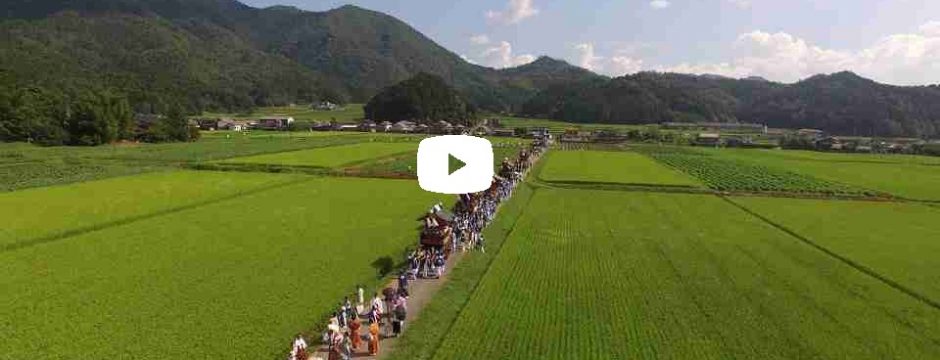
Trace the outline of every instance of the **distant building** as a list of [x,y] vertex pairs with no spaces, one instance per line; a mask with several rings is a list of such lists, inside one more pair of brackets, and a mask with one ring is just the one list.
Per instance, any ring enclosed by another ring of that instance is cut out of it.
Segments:
[[220,119],[211,119],[205,118],[203,119],[197,119],[198,126],[200,130],[209,131],[214,131],[218,129],[218,124],[220,121]]
[[431,128],[431,131],[436,134],[450,134],[453,130],[453,125],[447,121],[441,120],[436,122],[435,122]]
[[536,139],[543,139],[551,136],[550,135],[548,128],[544,127],[536,127],[531,129],[528,133],[528,137]]
[[390,132],[403,133],[410,133],[415,132],[416,126],[414,122],[408,121],[403,120],[395,123],[390,127]]
[[695,140],[695,145],[704,146],[721,146],[721,135],[717,133],[700,133]]
[[692,123],[670,122],[661,123],[661,128],[665,129],[682,130],[694,130],[699,129],[715,131],[757,132],[762,133],[767,133],[768,129],[766,125],[753,123],[726,123],[714,122]]
[[311,125],[310,129],[314,131],[330,131],[333,129],[333,125],[328,122],[316,121]]
[[365,119],[358,125],[358,129],[359,131],[368,132],[375,132],[377,128],[377,124],[373,121],[371,120]]
[[834,151],[842,151],[845,147],[842,141],[838,137],[829,136],[815,141],[815,146],[817,150]]
[[492,130],[492,136],[509,137],[514,137],[516,132],[512,129],[496,129]]
[[287,130],[294,121],[293,117],[266,117],[258,120],[258,128],[265,130]]
[[339,108],[339,105],[336,104],[329,101],[322,101],[312,105],[312,106],[315,110],[328,111],[333,111]]
[[795,133],[799,136],[818,138],[825,136],[825,132],[821,130],[815,129],[800,129]]

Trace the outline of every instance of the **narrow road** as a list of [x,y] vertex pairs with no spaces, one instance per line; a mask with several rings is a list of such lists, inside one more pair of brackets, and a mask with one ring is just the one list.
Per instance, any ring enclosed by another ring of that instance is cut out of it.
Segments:
[[[422,279],[414,280],[409,283],[409,295],[407,305],[407,319],[403,332],[408,332],[408,324],[419,318],[423,309],[440,289],[448,281],[452,269],[463,257],[463,252],[458,252],[451,255],[447,262],[446,271],[440,279]],[[394,352],[398,339],[393,337],[383,338],[380,342],[380,351],[378,356],[370,356],[368,352],[368,343],[364,336],[361,348],[353,351],[353,359],[381,359]],[[328,346],[321,344],[313,354],[310,359],[328,359]],[[368,325],[364,320],[360,334],[365,335],[368,331]],[[397,280],[391,280],[386,287],[397,288]],[[391,329],[382,328],[383,335],[391,333]]]

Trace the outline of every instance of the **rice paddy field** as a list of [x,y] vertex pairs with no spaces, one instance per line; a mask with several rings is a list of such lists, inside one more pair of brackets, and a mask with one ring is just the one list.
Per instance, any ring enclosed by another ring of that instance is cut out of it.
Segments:
[[[414,151],[390,156],[377,158],[370,160],[354,164],[343,169],[348,173],[367,176],[395,176],[415,178],[417,175],[417,153],[416,149]],[[504,158],[514,158],[520,152],[520,147],[510,143],[494,143],[493,151],[494,155],[494,167],[497,171]]]
[[[181,210],[0,253],[0,339],[0,359],[61,358],[98,359],[102,358],[179,359],[208,358],[265,359],[281,358],[289,339],[304,329],[314,328],[334,305],[358,283],[377,285],[377,271],[371,264],[400,257],[403,249],[415,240],[413,219],[433,202],[453,200],[423,192],[411,181],[307,177],[293,184],[250,193],[222,201]],[[9,212],[3,218],[40,227],[32,218],[36,213]],[[255,184],[267,181],[240,173],[229,173],[230,182]],[[92,219],[96,208],[62,211],[61,216]],[[168,200],[138,195],[136,203],[156,208]],[[50,194],[32,194],[65,202],[73,196],[52,188]],[[20,233],[37,233],[43,230],[22,227]],[[105,207],[103,216],[117,209]]]
[[432,356],[436,359],[600,359],[611,358],[636,359],[676,358],[694,359],[758,358],[763,359],[825,358],[880,359],[924,359],[940,357],[940,311],[904,294],[794,239],[714,196],[575,190],[539,189],[464,309]]
[[[940,161],[929,157],[815,153],[798,151],[741,151],[648,145],[551,150],[485,231],[487,251],[466,253],[419,317],[409,311],[409,325],[389,359],[940,359],[940,204]],[[371,290],[389,279],[382,277],[417,238],[417,218],[433,203],[453,204],[454,197],[421,192],[415,181],[363,177],[414,177],[415,152],[422,135],[250,132],[207,132],[199,142],[184,144],[119,144],[90,148],[38,147],[27,144],[0,145],[0,359],[117,358],[164,359],[282,359],[296,333],[322,327],[324,318],[357,283]],[[494,138],[494,167],[530,141],[511,138]],[[289,108],[263,110],[314,119],[322,115]],[[279,172],[279,167],[307,168],[319,176]],[[512,127],[538,119],[504,122]],[[204,170],[223,165],[228,172]]]
[[54,240],[70,233],[91,231],[118,223],[221,200],[248,193],[297,181],[300,177],[258,173],[240,174],[236,176],[227,173],[186,171],[167,171],[52,187],[38,188],[0,194],[0,215],[4,220],[4,226],[0,230],[0,249],[38,242]]
[[399,154],[409,154],[416,151],[418,144],[405,142],[391,143],[374,142],[352,144],[297,151],[230,159],[222,163],[243,164],[261,164],[331,168],[342,166],[377,158],[386,157]]
[[860,202],[767,198],[734,198],[735,202],[779,224],[812,242],[870,270],[875,273],[940,304],[940,245],[940,209],[919,204],[884,202]]
[[633,185],[658,185],[692,187],[700,186],[698,182],[678,171],[662,165],[638,153],[618,151],[598,151],[583,150],[579,151],[554,151],[547,156],[546,163],[539,176],[541,180],[552,182],[587,183],[609,183]]

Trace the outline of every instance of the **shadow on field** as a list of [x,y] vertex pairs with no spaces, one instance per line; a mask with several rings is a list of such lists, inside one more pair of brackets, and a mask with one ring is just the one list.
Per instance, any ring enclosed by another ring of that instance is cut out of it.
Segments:
[[391,274],[395,266],[394,262],[392,258],[388,256],[384,256],[377,259],[370,264],[376,270],[378,279],[383,278]]

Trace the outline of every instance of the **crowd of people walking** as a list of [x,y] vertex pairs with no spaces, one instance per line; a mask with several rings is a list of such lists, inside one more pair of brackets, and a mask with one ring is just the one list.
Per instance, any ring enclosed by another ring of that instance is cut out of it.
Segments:
[[[373,293],[369,303],[365,302],[365,289],[358,285],[355,294],[355,304],[348,296],[339,304],[329,320],[321,339],[324,345],[320,351],[326,351],[328,360],[351,359],[366,347],[369,356],[378,356],[380,349],[380,343],[383,338],[396,337],[403,331],[408,315],[409,288],[418,278],[437,279],[445,275],[448,258],[454,254],[477,250],[485,253],[485,242],[483,231],[494,219],[500,204],[510,198],[519,182],[523,180],[525,174],[547,148],[548,143],[537,139],[531,147],[521,150],[516,160],[504,159],[488,190],[478,193],[461,195],[451,211],[446,211],[442,203],[434,204],[423,219],[424,225],[416,249],[407,255],[406,268],[399,273],[395,287],[390,286]],[[308,339],[301,334],[294,339],[288,359],[293,360],[317,359],[314,354],[308,352]],[[364,346],[363,338],[368,345]]]

